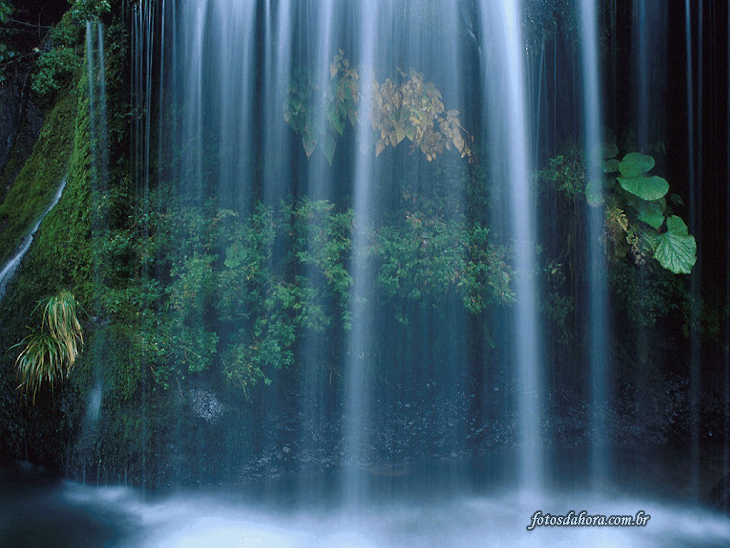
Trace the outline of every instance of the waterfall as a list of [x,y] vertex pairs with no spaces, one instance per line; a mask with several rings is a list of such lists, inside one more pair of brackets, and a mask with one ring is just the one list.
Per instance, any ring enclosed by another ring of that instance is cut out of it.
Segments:
[[522,42],[519,2],[512,2],[499,5],[483,1],[480,5],[482,19],[481,28],[483,35],[490,37],[489,50],[496,48],[495,57],[483,59],[482,70],[487,81],[502,81],[502,86],[490,91],[491,96],[487,100],[490,115],[497,114],[496,121],[489,122],[494,144],[491,154],[499,170],[494,177],[510,182],[507,226],[515,247],[516,293],[517,299],[514,323],[508,327],[513,334],[513,363],[518,394],[516,407],[519,418],[520,461],[519,466],[520,483],[526,490],[539,491],[543,488],[542,427],[542,377],[541,334],[538,316],[538,290],[534,258],[536,239],[534,223],[535,199],[530,184],[531,159],[532,155],[528,138],[530,122],[527,117],[525,52]]
[[[85,43],[89,130],[90,140],[90,177],[93,209],[92,222],[92,254],[94,258],[93,271],[94,287],[96,291],[93,312],[99,315],[101,308],[100,301],[100,291],[107,272],[107,265],[100,259],[102,255],[101,246],[107,236],[108,226],[108,205],[104,197],[108,189],[109,167],[106,78],[104,48],[104,29],[100,20],[87,21]],[[82,431],[92,438],[97,435],[104,392],[105,350],[102,345],[95,345],[93,359],[92,384],[89,391]],[[100,468],[97,467],[97,484],[99,481]],[[86,478],[86,465],[82,471]]]
[[[88,487],[65,481],[47,501],[111,524],[98,533],[116,546],[227,545],[404,547],[502,545],[620,546],[725,545],[730,534],[726,515],[730,484],[730,318],[728,183],[728,102],[726,3],[575,0],[152,0],[111,5],[103,20],[86,23],[86,62],[79,95],[78,129],[89,129],[88,188],[82,189],[82,227],[92,229],[90,270],[73,263],[73,280],[89,306],[87,350],[60,398],[59,414],[28,414],[43,434],[62,412],[68,417],[68,472],[93,482],[116,481],[138,487]],[[42,221],[42,216],[0,275],[0,297]],[[57,522],[30,514],[24,521],[58,531]],[[26,533],[0,521],[0,535]],[[9,439],[19,447],[25,432],[15,429]],[[129,44],[120,23],[132,26]]]
[[[671,53],[658,51],[672,9],[635,0],[636,18],[610,1],[603,12],[594,0],[577,2],[379,1],[366,4],[307,0],[240,2],[183,0],[134,5],[134,152],[139,204],[173,243],[147,278],[166,287],[161,298],[178,321],[156,320],[171,341],[166,367],[182,392],[219,391],[221,400],[257,425],[248,432],[212,432],[237,450],[225,455],[226,478],[240,478],[253,470],[264,478],[296,477],[291,484],[268,481],[262,489],[273,499],[284,491],[299,502],[331,496],[351,514],[397,489],[399,478],[434,467],[440,492],[457,492],[473,479],[470,463],[481,462],[480,487],[501,483],[531,499],[573,480],[599,493],[621,478],[614,444],[645,435],[666,436],[662,426],[642,424],[640,415],[656,412],[648,389],[654,370],[669,374],[675,365],[647,363],[657,339],[650,331],[660,269],[650,248],[665,234],[664,211],[682,213],[679,201],[644,199],[611,180],[623,156],[652,144],[669,124],[655,100],[672,73],[663,67]],[[690,196],[697,234],[702,206],[698,187],[701,141],[697,118],[703,92],[695,77],[693,9],[687,8]],[[700,342],[692,338],[693,439],[699,439]],[[639,243],[648,225],[643,207],[662,208],[659,228]],[[600,150],[609,139],[621,152],[608,170]],[[189,451],[203,462],[213,454],[202,439]],[[701,444],[693,442],[690,456],[698,470]],[[591,202],[587,188],[598,188],[605,201]],[[627,51],[634,51],[637,61],[622,71]],[[694,294],[703,290],[694,271]],[[664,330],[679,330],[667,319]]]
[[[367,221],[371,216],[373,205],[373,179],[376,175],[375,168],[370,156],[366,152],[373,144],[369,129],[364,125],[359,125],[357,132],[357,140],[363,151],[355,157],[354,178],[354,212],[356,219],[361,219],[354,225],[353,248],[354,257],[353,271],[352,306],[355,312],[348,344],[348,355],[345,372],[346,376],[345,454],[347,468],[344,479],[344,500],[347,505],[357,505],[362,503],[367,495],[364,491],[363,463],[367,457],[368,439],[368,418],[371,414],[367,370],[372,365],[371,334],[374,320],[372,306],[367,300],[367,292],[372,283],[373,273],[367,260],[365,248],[369,229]],[[364,83],[360,91],[360,105],[358,116],[368,120],[373,114],[373,89],[371,83],[374,78],[378,23],[381,3],[377,2],[373,5],[362,4],[358,14],[361,21],[361,32],[359,40],[360,53],[361,79]]]
[[[594,447],[591,464],[591,474],[594,482],[599,485],[605,480],[609,463],[607,455],[607,413],[609,404],[608,377],[608,307],[607,270],[604,245],[601,241],[604,228],[604,213],[602,209],[593,207],[588,213],[590,261],[589,269],[590,289],[590,349],[592,412],[592,424],[594,435]],[[582,0],[580,7],[582,32],[581,36],[584,80],[585,143],[587,170],[587,180],[600,182],[602,177],[601,168],[600,145],[602,141],[600,126],[601,100],[596,26],[597,16],[594,0]]]
[[66,184],[65,178],[57,190],[48,206],[26,236],[22,238],[20,245],[14,255],[5,263],[0,271],[0,300],[4,297],[6,293],[7,284],[11,281],[33,241],[34,236],[40,227],[43,220],[59,201],[61,197]]

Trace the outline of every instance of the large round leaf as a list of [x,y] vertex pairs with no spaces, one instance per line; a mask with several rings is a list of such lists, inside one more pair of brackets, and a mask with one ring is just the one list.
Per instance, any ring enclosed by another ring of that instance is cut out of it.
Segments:
[[677,274],[689,274],[697,259],[696,254],[697,246],[694,236],[689,235],[687,227],[683,220],[679,216],[673,215],[667,219],[667,231],[657,237],[657,244],[654,255],[655,257],[663,267]]
[[640,176],[653,168],[655,164],[653,156],[645,155],[635,152],[633,152],[626,155],[620,163],[619,168],[622,177],[627,178],[632,178]]
[[664,222],[665,217],[664,212],[666,204],[664,200],[656,200],[658,201],[645,202],[641,202],[637,209],[638,215],[638,219],[648,224],[658,230]]
[[657,176],[646,177],[646,176],[631,177],[633,178],[619,177],[618,179],[619,183],[624,190],[644,200],[650,201],[657,200],[665,196],[669,189],[669,184],[664,178]]

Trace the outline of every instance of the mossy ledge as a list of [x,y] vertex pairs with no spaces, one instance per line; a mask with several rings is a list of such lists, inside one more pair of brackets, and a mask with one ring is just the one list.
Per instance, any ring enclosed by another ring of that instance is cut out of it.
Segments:
[[34,150],[10,189],[1,210],[6,229],[2,231],[1,250],[6,255],[12,253],[17,243],[47,206],[64,176],[67,182],[63,195],[55,207],[45,218],[7,291],[0,305],[0,337],[6,350],[1,356],[0,381],[0,435],[6,440],[1,457],[12,460],[23,459],[61,469],[65,450],[71,438],[74,420],[81,411],[65,394],[63,387],[38,398],[37,406],[26,405],[18,395],[14,367],[15,353],[6,349],[28,334],[28,327],[36,324],[32,311],[40,299],[62,288],[69,289],[85,308],[90,299],[91,260],[90,182],[88,172],[90,140],[89,135],[87,85],[84,71],[78,71],[74,81],[62,89],[47,116]]
[[38,139],[30,156],[18,174],[5,199],[0,208],[0,259],[3,263],[13,254],[21,238],[27,233],[49,205],[56,190],[67,172],[74,141],[74,128],[78,104],[76,86],[69,86],[61,91],[55,104],[46,117]]

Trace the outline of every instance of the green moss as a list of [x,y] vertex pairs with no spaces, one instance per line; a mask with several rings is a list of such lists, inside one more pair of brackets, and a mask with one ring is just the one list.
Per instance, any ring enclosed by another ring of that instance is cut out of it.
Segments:
[[77,96],[73,89],[67,88],[60,95],[55,106],[46,118],[40,135],[28,160],[20,171],[0,208],[0,258],[4,262],[14,252],[19,241],[32,227],[48,206],[55,192],[67,171],[73,144],[74,130],[74,122],[76,118]]
[[89,116],[84,110],[85,96],[82,77],[76,88],[64,90],[55,106],[47,117],[33,152],[15,182],[0,210],[5,216],[6,228],[1,235],[5,256],[13,252],[17,242],[48,205],[59,183],[66,176],[67,182],[62,198],[45,219],[8,290],[0,305],[0,323],[6,347],[18,342],[27,334],[26,325],[33,325],[28,313],[38,300],[63,288],[71,290],[84,308],[89,309],[90,234],[88,186],[82,167],[88,155],[88,135],[83,132],[83,120]]

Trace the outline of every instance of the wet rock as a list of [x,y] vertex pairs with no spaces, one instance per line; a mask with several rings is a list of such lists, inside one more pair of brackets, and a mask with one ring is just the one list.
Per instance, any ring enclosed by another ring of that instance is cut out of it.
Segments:
[[711,490],[709,496],[709,502],[712,507],[730,516],[730,475],[727,475],[718,482]]
[[190,389],[190,404],[192,413],[196,417],[204,420],[212,424],[216,424],[223,415],[225,411],[224,407],[213,392],[200,388]]

